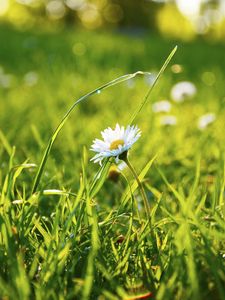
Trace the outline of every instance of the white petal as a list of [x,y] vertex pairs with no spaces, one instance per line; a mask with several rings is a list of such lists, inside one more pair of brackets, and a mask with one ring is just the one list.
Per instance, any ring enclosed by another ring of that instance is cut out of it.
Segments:
[[[94,151],[95,152],[99,152],[91,159],[95,162],[101,162],[106,157],[115,157],[116,162],[120,161],[119,160],[119,156],[124,152],[131,148],[131,147],[138,139],[141,135],[141,133],[137,126],[132,125],[132,126],[128,125],[127,127],[121,126],[117,123],[114,130],[110,128],[110,127],[101,132],[101,134],[103,138],[103,140],[95,139],[92,146],[90,150]],[[117,149],[115,149],[111,150],[110,147],[111,143],[118,140],[122,140],[125,141],[123,145],[119,144]]]

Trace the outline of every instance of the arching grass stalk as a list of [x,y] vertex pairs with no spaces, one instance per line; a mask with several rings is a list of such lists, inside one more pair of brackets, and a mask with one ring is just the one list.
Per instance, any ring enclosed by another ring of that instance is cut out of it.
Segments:
[[[52,147],[59,133],[72,112],[77,105],[82,102],[86,100],[91,96],[97,94],[103,90],[133,78],[139,75],[145,75],[151,73],[139,71],[134,73],[124,75],[113,80],[97,88],[83,96],[73,103],[73,104],[70,108],[66,113],[57,127],[50,138],[46,148],[39,167],[34,180],[31,193],[32,194],[36,192],[40,182],[46,163]],[[132,124],[134,120],[140,112],[147,101],[154,87],[175,53],[178,47],[175,47],[171,52],[157,75],[155,80],[154,80],[153,84],[133,115],[130,124]]]
[[35,193],[36,192],[40,182],[49,154],[54,143],[58,135],[65,123],[76,106],[80,103],[86,100],[91,96],[98,94],[103,90],[133,78],[137,76],[137,75],[141,75],[150,74],[149,72],[145,72],[139,71],[134,73],[121,76],[97,88],[85,95],[80,98],[75,102],[73,104],[70,108],[66,113],[50,138],[46,148],[39,167],[35,177],[34,180],[31,194]]
[[120,159],[124,161],[132,173],[140,189],[141,194],[143,199],[145,210],[148,221],[152,220],[151,219],[150,210],[150,208],[146,194],[144,190],[144,188],[133,166],[129,160],[128,157],[127,152],[124,152],[120,157]]

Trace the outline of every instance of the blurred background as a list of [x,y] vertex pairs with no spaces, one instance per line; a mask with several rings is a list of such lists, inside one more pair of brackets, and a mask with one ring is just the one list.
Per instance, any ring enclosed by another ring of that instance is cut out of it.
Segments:
[[125,0],[27,0],[0,0],[0,15],[1,19],[11,23],[23,29],[35,26],[78,26],[90,30],[102,28],[107,29],[129,30],[135,33],[143,32],[147,30],[155,31],[165,36],[174,37],[181,39],[188,40],[194,39],[197,36],[206,36],[215,39],[223,39],[225,36],[225,1],[223,0]]
[[[225,0],[178,0],[174,1],[122,0],[0,0],[0,160],[1,168],[7,168],[6,162],[15,144],[17,164],[27,159],[38,164],[41,159],[47,141],[63,116],[75,100],[104,83],[122,75],[140,70],[152,72],[150,76],[141,76],[107,90],[83,103],[76,108],[60,134],[52,150],[52,154],[45,175],[46,186],[50,186],[49,181],[58,180],[69,186],[79,175],[80,160],[83,144],[89,149],[93,139],[100,136],[100,131],[109,126],[115,127],[116,122],[126,124],[152,84],[157,73],[171,50],[178,44],[178,51],[152,93],[150,101],[136,121],[144,134],[136,148],[135,162],[138,166],[146,163],[146,157],[151,157],[158,152],[159,162],[170,175],[175,170],[174,176],[179,178],[187,168],[195,168],[193,158],[198,151],[204,150],[206,172],[213,174],[216,164],[208,171],[209,162],[215,162],[224,147],[225,94],[224,90],[225,48]],[[184,81],[189,83],[173,87],[178,83]],[[57,180],[52,176],[57,173]]]

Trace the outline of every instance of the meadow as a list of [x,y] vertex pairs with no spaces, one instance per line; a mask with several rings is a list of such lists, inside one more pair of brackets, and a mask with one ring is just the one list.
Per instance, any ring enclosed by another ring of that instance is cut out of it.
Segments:
[[[225,222],[224,218],[225,152],[224,131],[225,127],[224,56],[225,44],[202,39],[187,43],[163,39],[153,33],[137,34],[133,32],[88,32],[81,29],[74,30],[22,31],[2,23],[0,29],[0,166],[0,275],[0,299],[121,299],[126,300],[137,299],[178,300],[225,299]],[[157,73],[176,44],[179,48],[152,91],[145,105],[134,120],[143,134],[129,152],[129,158],[135,168],[148,200],[151,218],[146,216],[140,188],[129,169],[123,166],[122,172],[111,160],[101,167],[89,160],[95,155],[90,150],[93,139],[102,137],[100,132],[108,127],[114,128],[117,123],[126,126],[150,89]],[[75,107],[56,139],[51,150],[37,186],[33,188],[35,178],[49,139],[67,111],[78,98],[116,78],[139,70],[152,73],[137,76],[96,93]],[[173,100],[171,94],[172,86],[181,81],[190,81],[196,86],[196,94],[180,103]],[[168,112],[155,112],[154,103],[167,99],[171,106]],[[202,125],[200,117],[213,113],[213,121]]]

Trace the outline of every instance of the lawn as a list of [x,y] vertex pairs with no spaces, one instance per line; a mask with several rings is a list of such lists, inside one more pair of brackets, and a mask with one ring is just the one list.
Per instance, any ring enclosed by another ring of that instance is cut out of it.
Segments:
[[[164,39],[153,33],[145,33],[138,35],[133,32],[89,32],[79,29],[67,29],[55,31],[22,31],[1,23],[0,28],[0,166],[0,265],[0,299],[140,299],[175,300],[225,299],[225,222],[224,217],[225,151],[224,132],[225,126],[224,55],[225,45],[201,39],[188,43]],[[141,137],[129,152],[129,158],[139,176],[140,187],[127,167],[121,172],[110,160],[101,167],[89,160],[95,155],[89,150],[95,138],[101,138],[100,132],[108,127],[115,128],[116,122],[127,127],[133,114],[145,97],[157,73],[176,44],[178,49],[167,68],[155,86],[146,104],[135,120],[142,133]],[[95,94],[84,101],[75,108],[59,134],[51,150],[37,188],[32,192],[33,182],[49,139],[67,111],[77,99],[98,87],[118,77],[138,70],[151,72],[152,75],[140,75]],[[196,94],[182,102],[173,101],[170,90],[179,81],[191,81],[196,87]],[[170,111],[155,113],[153,104],[163,100],[170,101]],[[143,188],[149,202],[151,218],[146,215],[141,188]],[[200,126],[200,117],[213,113],[212,123]],[[167,116],[172,116],[172,124],[168,124]]]

